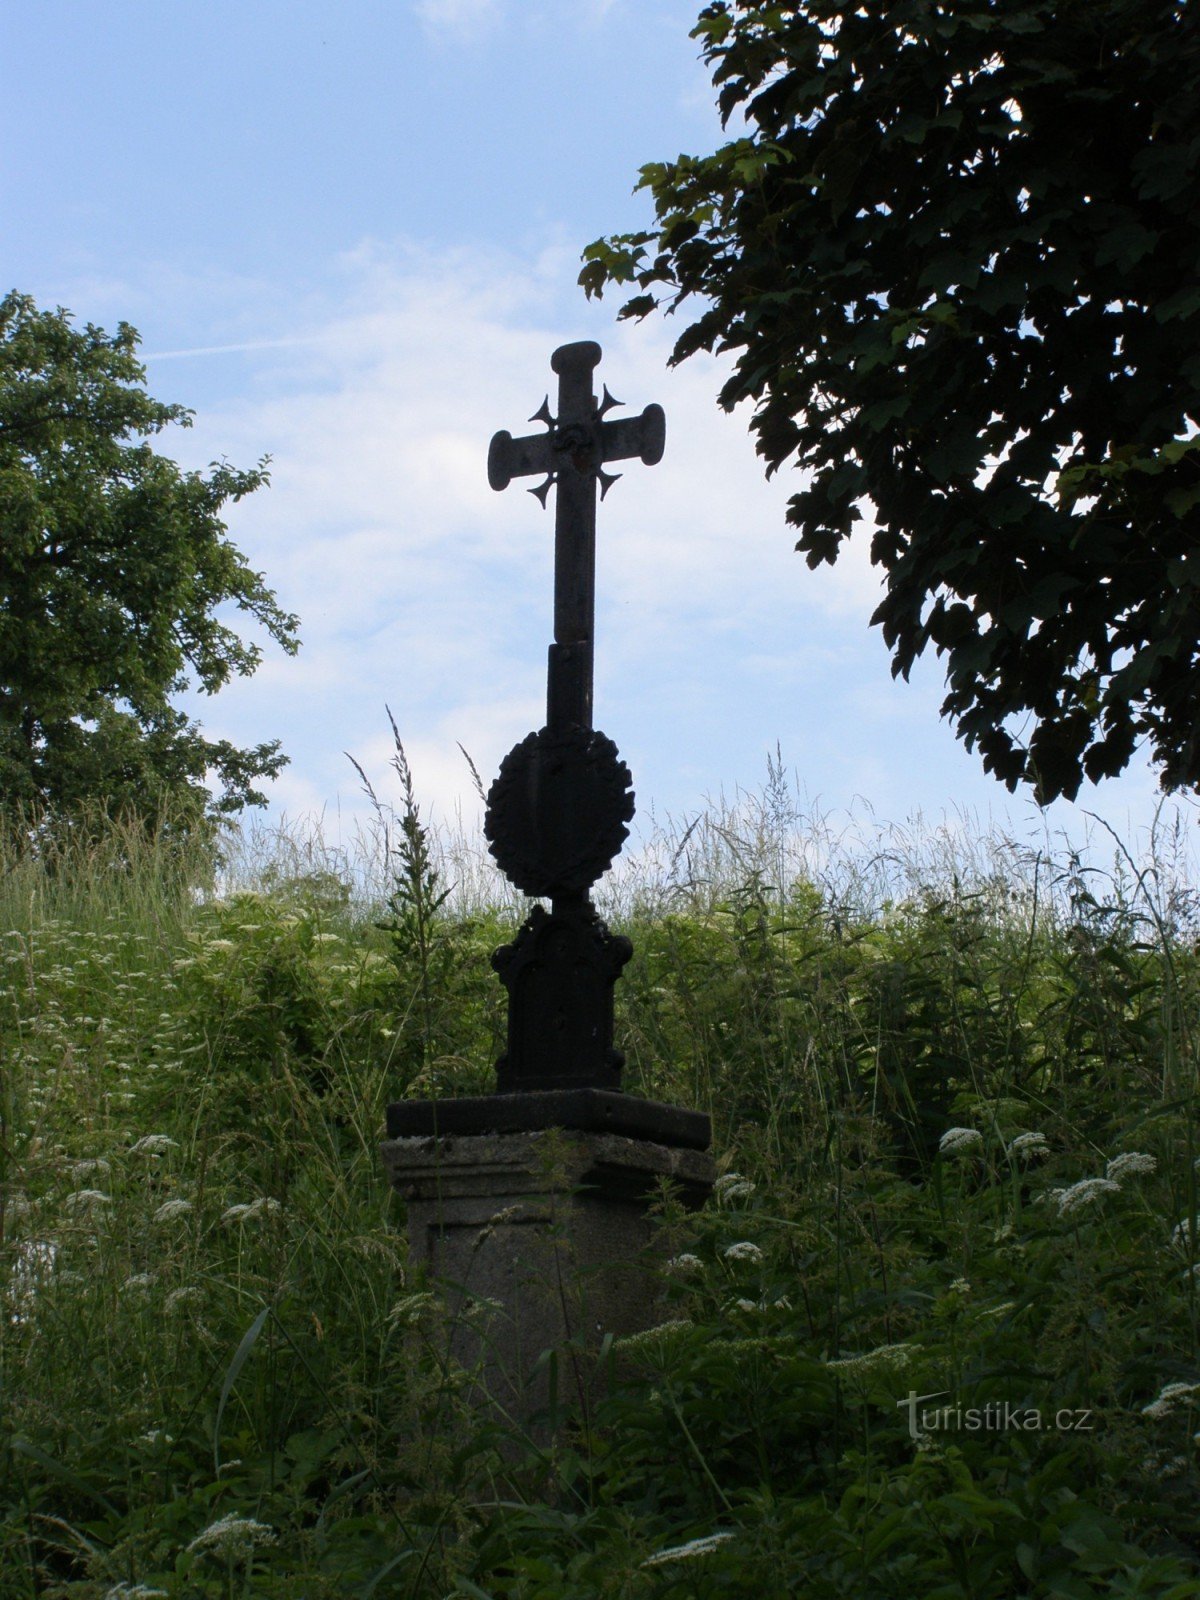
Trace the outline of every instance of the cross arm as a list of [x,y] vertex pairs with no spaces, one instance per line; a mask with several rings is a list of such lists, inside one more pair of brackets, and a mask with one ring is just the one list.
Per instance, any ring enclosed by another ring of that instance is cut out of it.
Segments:
[[[592,371],[601,358],[600,346],[589,340],[559,347],[550,362],[559,379],[558,417],[551,415],[548,398],[531,420],[546,423],[546,433],[515,438],[505,429],[492,437],[488,457],[488,480],[493,490],[504,490],[515,476],[540,475],[552,479],[567,460],[584,476],[598,475],[604,488],[612,481],[602,471],[603,463],[639,457],[647,465],[655,465],[662,457],[665,441],[665,417],[661,406],[652,403],[637,417],[606,419],[606,413],[618,404],[604,387],[603,399],[598,405],[592,390]],[[534,491],[544,500],[545,491]]]
[[514,439],[506,429],[493,434],[489,447],[487,468],[489,485],[495,490],[504,490],[515,476],[551,474],[558,464],[552,448],[553,433],[548,433]]
[[661,405],[649,404],[639,416],[606,420],[601,425],[601,459],[605,462],[639,457],[646,466],[655,465],[661,460],[665,445],[665,414]]
[[665,413],[659,404],[650,404],[639,416],[605,420],[599,427],[599,452],[591,429],[587,438],[569,438],[565,430],[515,438],[506,430],[498,431],[491,440],[488,456],[488,481],[493,490],[504,490],[514,477],[553,474],[561,464],[564,451],[574,456],[593,452],[596,457],[595,465],[638,457],[646,465],[655,465],[661,460],[665,445]]

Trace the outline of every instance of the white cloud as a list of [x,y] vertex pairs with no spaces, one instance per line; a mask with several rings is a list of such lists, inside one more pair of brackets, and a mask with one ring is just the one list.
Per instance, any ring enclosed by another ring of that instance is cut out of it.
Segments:
[[416,0],[413,10],[420,24],[431,34],[437,36],[448,36],[458,41],[475,39],[488,31],[498,19],[500,10],[498,0]]

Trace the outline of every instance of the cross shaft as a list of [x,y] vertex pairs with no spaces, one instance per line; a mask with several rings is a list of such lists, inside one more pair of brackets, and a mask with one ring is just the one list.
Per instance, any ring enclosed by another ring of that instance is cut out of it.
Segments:
[[605,386],[600,404],[593,393],[592,374],[601,357],[601,347],[590,340],[560,346],[552,355],[551,365],[559,380],[556,415],[551,416],[548,397],[531,420],[547,423],[547,433],[516,438],[503,429],[493,436],[488,455],[488,477],[492,489],[504,490],[514,477],[545,474],[545,482],[531,490],[544,506],[551,487],[556,491],[555,520],[554,643],[549,650],[547,726],[592,728],[592,659],[594,623],[596,490],[599,483],[602,498],[616,477],[602,471],[606,462],[636,458],[651,466],[661,460],[665,438],[665,417],[660,405],[648,405],[639,416],[605,420],[605,412],[618,405]]

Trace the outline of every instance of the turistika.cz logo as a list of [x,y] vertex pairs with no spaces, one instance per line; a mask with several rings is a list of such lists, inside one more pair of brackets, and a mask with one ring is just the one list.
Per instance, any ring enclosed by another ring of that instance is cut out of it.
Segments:
[[928,1406],[926,1402],[938,1400],[951,1392],[943,1390],[920,1395],[910,1390],[907,1397],[897,1402],[898,1408],[907,1408],[909,1434],[915,1441],[936,1432],[1092,1431],[1094,1427],[1091,1409],[1061,1408],[1052,1413],[1006,1401],[967,1407],[958,1402],[941,1406]]

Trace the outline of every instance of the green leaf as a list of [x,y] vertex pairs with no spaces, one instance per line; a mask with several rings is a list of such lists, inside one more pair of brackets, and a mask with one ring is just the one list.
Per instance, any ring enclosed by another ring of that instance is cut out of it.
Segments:
[[222,1419],[227,1402],[239,1375],[271,1312],[271,1306],[263,1307],[244,1334],[235,1352],[223,1382],[213,1428],[213,1446],[214,1474],[220,1474],[220,1435]]
[[11,1444],[12,1452],[35,1462],[57,1479],[80,1494],[102,1506],[113,1518],[119,1519],[121,1514],[109,1499],[61,1463],[33,1444],[21,1438],[15,1438]]

